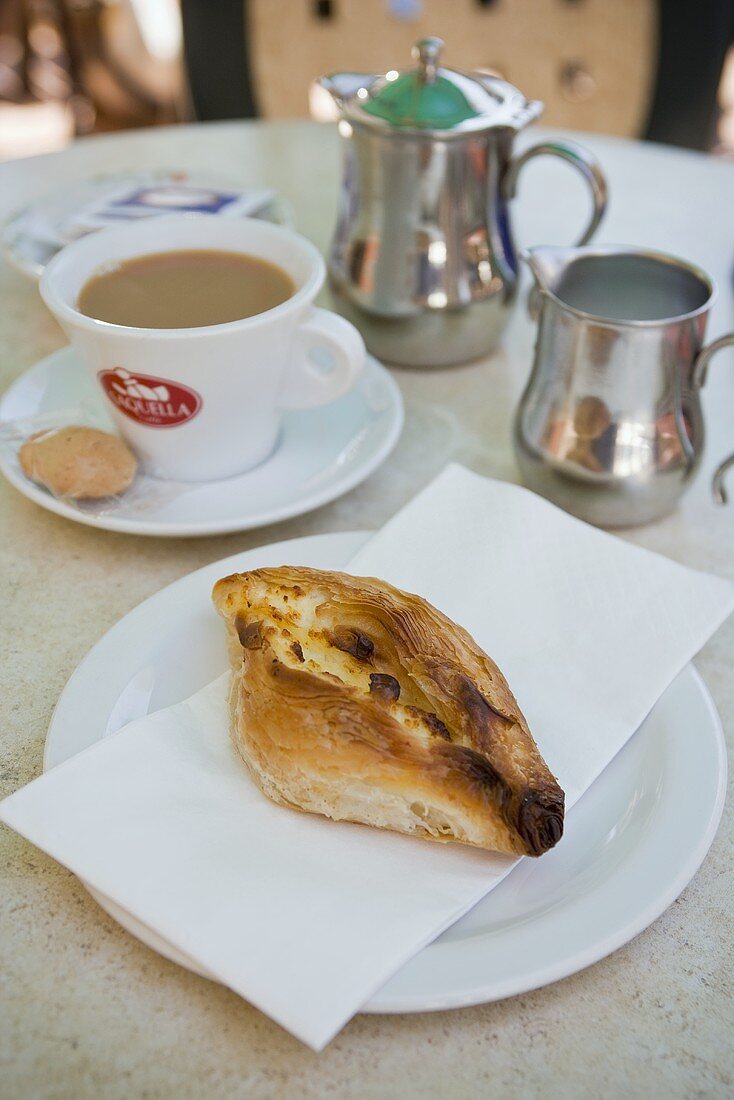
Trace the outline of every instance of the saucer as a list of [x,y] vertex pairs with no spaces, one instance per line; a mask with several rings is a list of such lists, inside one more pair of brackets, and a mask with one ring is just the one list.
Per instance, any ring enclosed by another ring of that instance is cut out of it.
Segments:
[[[234,181],[179,170],[154,172],[121,172],[88,178],[54,190],[13,213],[0,227],[0,252],[17,271],[36,282],[40,278],[46,265],[61,248],[85,233],[125,219],[175,212],[201,212],[224,216],[246,216],[281,222],[290,221],[290,210],[271,190],[263,188],[245,188]],[[233,201],[226,203],[213,201],[213,196],[223,196]],[[119,201],[132,196],[137,200],[134,204]],[[145,202],[139,200],[144,190]]]
[[[271,456],[257,468],[225,480],[197,483],[173,483],[145,477],[145,492],[131,490],[108,509],[91,511],[57,498],[25,477],[11,452],[0,452],[0,472],[26,497],[45,508],[82,524],[124,533],[165,537],[201,536],[247,530],[303,514],[340,497],[366,479],[388,456],[399,437],[403,422],[403,403],[399,388],[387,370],[369,355],[364,373],[354,389],[335,402],[316,408],[285,413],[279,444]],[[22,374],[0,400],[0,421],[18,420],[83,408],[82,421],[107,430],[115,430],[100,393],[69,346],[49,356]]]

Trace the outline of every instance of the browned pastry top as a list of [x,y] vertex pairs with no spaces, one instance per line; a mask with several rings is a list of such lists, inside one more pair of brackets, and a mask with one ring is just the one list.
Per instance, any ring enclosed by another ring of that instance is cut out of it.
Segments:
[[258,706],[265,698],[278,733],[265,733],[274,754],[286,743],[323,769],[323,744],[362,776],[374,769],[375,783],[398,789],[406,776],[418,776],[427,789],[451,791],[470,814],[498,820],[490,847],[538,856],[556,844],[563,832],[564,796],[537,749],[521,711],[500,670],[465,631],[424,600],[374,579],[293,566],[234,575],[219,581],[214,590],[215,603],[232,630],[233,663],[242,667],[243,687],[252,710],[251,727],[259,730]]

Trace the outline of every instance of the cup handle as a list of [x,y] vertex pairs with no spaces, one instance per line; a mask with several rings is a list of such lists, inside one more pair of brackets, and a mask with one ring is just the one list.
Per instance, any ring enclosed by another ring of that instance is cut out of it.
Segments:
[[[693,373],[693,386],[700,389],[705,383],[707,378],[709,362],[716,353],[726,347],[734,345],[734,332],[721,337],[701,349],[695,361]],[[712,493],[716,504],[726,504],[728,499],[724,481],[725,476],[729,469],[734,467],[734,452],[718,466],[713,475],[712,482]]]
[[533,146],[511,160],[504,176],[503,185],[504,196],[508,199],[515,197],[519,172],[528,161],[538,156],[549,155],[558,157],[568,162],[580,172],[587,182],[592,192],[593,208],[589,223],[578,241],[577,246],[586,244],[593,236],[605,212],[608,198],[608,189],[605,176],[598,160],[589,150],[573,142],[555,141],[547,141]]
[[340,397],[353,387],[363,370],[366,358],[366,347],[360,334],[350,322],[328,310],[314,307],[306,319],[300,323],[295,335],[292,352],[292,361],[284,379],[279,405],[283,409],[301,409],[314,407],[332,402]]

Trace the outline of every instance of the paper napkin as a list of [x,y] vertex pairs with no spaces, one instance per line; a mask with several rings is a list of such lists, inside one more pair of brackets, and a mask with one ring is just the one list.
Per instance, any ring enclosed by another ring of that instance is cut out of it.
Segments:
[[734,609],[734,586],[729,581],[684,567],[578,520],[520,486],[488,479],[452,464],[377,533],[349,565],[350,573],[375,575],[424,596],[469,631],[503,671],[548,764],[566,790],[567,806],[576,801],[635,731],[674,678]]
[[[397,968],[492,889],[513,866],[511,859],[452,845],[445,846],[293,812],[262,797],[232,748],[227,733],[226,674],[185,702],[134,722],[33,782],[0,804],[1,818],[315,1049],[321,1049]],[[375,575],[421,594],[469,629],[505,672],[542,751],[573,805],[628,739],[665,688],[734,607],[734,585],[695,572],[586,526],[525,490],[449,467],[365,546],[348,567],[353,574]]]

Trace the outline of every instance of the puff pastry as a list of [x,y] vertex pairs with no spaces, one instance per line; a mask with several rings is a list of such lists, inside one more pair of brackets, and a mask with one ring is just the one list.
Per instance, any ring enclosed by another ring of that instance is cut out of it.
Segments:
[[444,841],[454,841],[515,855],[539,856],[557,843],[563,832],[564,794],[539,753],[526,722],[501,672],[466,632],[425,601],[378,580],[295,567],[261,569],[224,578],[215,585],[212,599],[227,625],[232,670],[231,727],[235,745],[263,792],[275,801],[297,809]]

